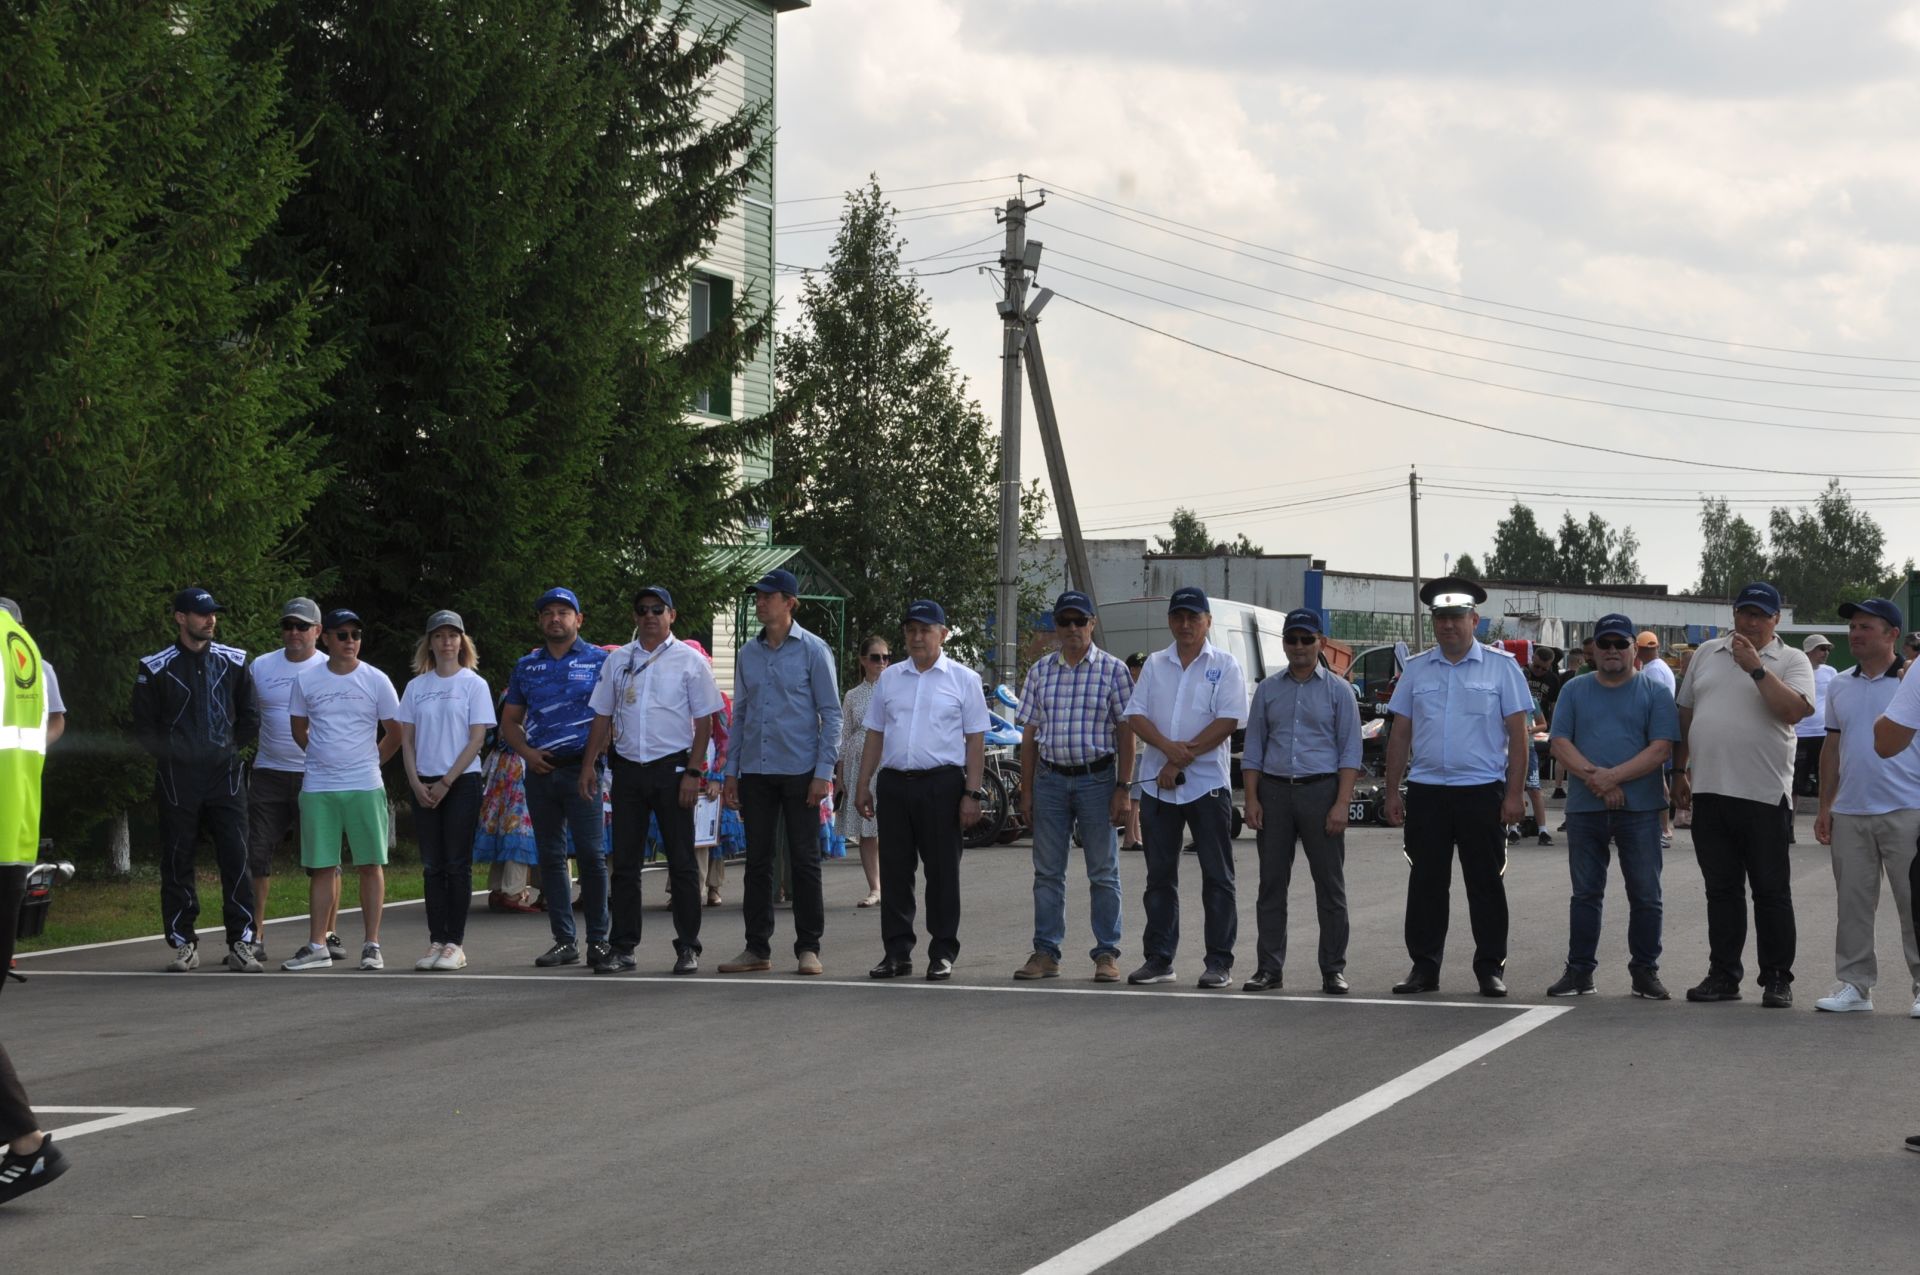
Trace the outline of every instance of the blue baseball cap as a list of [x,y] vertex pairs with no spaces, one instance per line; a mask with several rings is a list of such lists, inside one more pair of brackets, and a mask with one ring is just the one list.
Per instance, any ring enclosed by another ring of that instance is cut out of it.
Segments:
[[205,615],[225,610],[205,588],[190,587],[179,591],[174,595],[172,610],[178,612]]
[[1856,602],[1843,603],[1837,609],[1839,616],[1844,619],[1849,619],[1856,613],[1864,613],[1881,619],[1898,630],[1904,629],[1904,617],[1900,607],[1888,599],[1873,597]]
[[775,569],[768,572],[752,586],[753,590],[762,593],[781,593],[798,596],[799,585],[796,576],[791,572],[784,569]]
[[1210,614],[1210,603],[1205,591],[1193,585],[1177,589],[1170,598],[1168,608],[1168,615],[1184,610],[1200,614]]
[[1620,613],[1610,613],[1600,617],[1596,623],[1591,636],[1595,638],[1606,636],[1617,636],[1626,638],[1630,647],[1637,641],[1636,629],[1629,617]]
[[1737,596],[1733,605],[1736,611],[1745,607],[1751,607],[1762,610],[1769,615],[1778,615],[1782,608],[1781,595],[1775,587],[1765,582],[1754,582],[1746,585]]
[[938,602],[928,599],[921,599],[910,603],[906,609],[902,620],[903,624],[916,622],[945,627],[948,622],[943,608]]
[[551,603],[564,603],[577,613],[582,612],[577,596],[572,590],[562,587],[553,587],[542,594],[535,604],[536,615]]
[[364,623],[361,618],[355,611],[345,608],[336,608],[327,612],[323,618],[322,627],[328,630],[333,630],[349,624],[360,625]]
[[666,607],[671,610],[676,608],[671,594],[664,586],[650,585],[642,588],[635,594],[634,603],[636,611],[641,599],[650,595],[655,597]]
[[1067,590],[1058,595],[1053,605],[1052,612],[1056,617],[1064,612],[1076,611],[1090,617],[1097,614],[1092,599],[1083,592],[1075,590]]
[[1304,630],[1319,636],[1323,631],[1319,614],[1314,609],[1300,608],[1288,612],[1283,623],[1283,633],[1298,630]]

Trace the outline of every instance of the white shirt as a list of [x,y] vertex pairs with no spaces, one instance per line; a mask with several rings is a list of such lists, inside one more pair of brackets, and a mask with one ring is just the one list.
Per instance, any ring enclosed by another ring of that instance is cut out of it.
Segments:
[[1827,698],[1832,684],[1838,672],[1830,663],[1813,667],[1815,687],[1814,702],[1814,713],[1795,724],[1796,738],[1822,738],[1827,732]]
[[43,659],[41,663],[44,687],[45,709],[48,715],[59,714],[63,715],[67,712],[61,693],[57,676],[52,664]]
[[[1823,728],[1838,737],[1838,780],[1831,810],[1837,814],[1865,816],[1885,814],[1901,810],[1920,809],[1920,749],[1911,746],[1892,758],[1880,759],[1874,748],[1874,725],[1881,714],[1892,716],[1908,681],[1900,678],[1900,657],[1878,678],[1867,678],[1858,667],[1834,677],[1827,692]],[[1920,681],[1900,711],[1912,717],[1920,706]]]
[[1646,676],[1653,682],[1665,687],[1670,696],[1677,694],[1677,680],[1671,667],[1662,659],[1657,657],[1638,667],[1639,674]]
[[[485,680],[472,669],[462,668],[446,678],[431,670],[410,680],[401,698],[394,720],[414,726],[414,759],[417,776],[444,778],[469,744],[472,726],[494,726],[496,721],[492,697]],[[482,765],[476,755],[460,773],[479,773]]]
[[289,723],[288,703],[291,685],[297,676],[312,668],[316,659],[323,663],[326,657],[315,651],[303,662],[291,662],[283,649],[260,655],[248,666],[260,719],[258,746],[254,762],[255,768],[300,774],[306,767],[306,755],[293,740]]
[[306,718],[310,724],[303,792],[362,791],[382,788],[378,755],[379,723],[398,719],[399,701],[391,682],[383,672],[362,662],[348,675],[330,671],[326,657],[308,661],[290,688],[288,715]]
[[[1182,668],[1175,643],[1147,657],[1124,712],[1127,717],[1145,716],[1165,738],[1177,741],[1192,740],[1219,718],[1232,718],[1237,725],[1246,725],[1249,700],[1243,671],[1233,655],[1206,640],[1191,663]],[[1142,740],[1136,793],[1155,797],[1171,804],[1186,804],[1230,785],[1230,736],[1199,757],[1185,770],[1186,781],[1171,788],[1158,787],[1157,776],[1169,761],[1163,752]]]
[[601,666],[599,678],[588,700],[594,715],[613,719],[613,747],[619,756],[629,761],[645,763],[691,749],[694,736],[694,720],[721,711],[725,705],[707,659],[687,644],[670,635],[650,653],[637,640],[612,652]]
[[977,672],[951,661],[943,652],[927,670],[921,671],[910,658],[890,665],[877,681],[864,718],[867,730],[884,732],[880,767],[895,770],[924,770],[944,766],[964,766],[966,736],[986,733],[989,722],[982,681]]

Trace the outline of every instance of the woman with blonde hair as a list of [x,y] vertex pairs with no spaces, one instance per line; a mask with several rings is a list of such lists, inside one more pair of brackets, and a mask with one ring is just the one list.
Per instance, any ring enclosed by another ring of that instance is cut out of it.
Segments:
[[415,970],[451,971],[466,967],[463,945],[471,895],[473,852],[482,796],[480,753],[488,731],[496,722],[490,689],[476,671],[477,651],[458,613],[442,609],[430,616],[413,658],[414,677],[403,692],[398,713],[403,759],[412,792],[415,830],[421,856],[430,944]]
[[856,840],[869,891],[856,906],[861,908],[876,907],[880,901],[879,854],[876,820],[860,814],[853,799],[853,785],[857,780],[866,739],[865,714],[877,681],[891,660],[889,642],[878,634],[864,639],[859,650],[860,681],[848,690],[843,701],[841,747],[835,787],[841,802],[838,813],[838,832],[849,844]]

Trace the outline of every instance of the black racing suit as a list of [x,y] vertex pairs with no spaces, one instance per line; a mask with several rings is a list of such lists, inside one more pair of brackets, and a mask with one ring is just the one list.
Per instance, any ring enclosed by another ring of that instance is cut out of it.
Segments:
[[257,737],[259,720],[244,650],[215,643],[196,653],[177,642],[139,661],[132,701],[132,725],[137,739],[157,761],[157,801],[162,831],[161,898],[164,932],[172,947],[198,942],[195,927],[199,910],[193,854],[203,826],[211,836],[222,883],[222,911],[227,945],[257,940],[252,884],[247,866],[247,815],[245,774],[238,751]]

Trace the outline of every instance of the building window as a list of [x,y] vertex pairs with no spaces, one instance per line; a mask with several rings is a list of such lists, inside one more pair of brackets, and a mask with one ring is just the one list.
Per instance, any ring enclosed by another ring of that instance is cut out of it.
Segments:
[[[689,309],[690,323],[690,340],[697,343],[718,327],[724,328],[730,321],[732,281],[721,276],[697,275],[692,278]],[[696,392],[692,405],[694,410],[706,414],[730,418],[732,414],[732,375],[724,370],[717,374],[709,385]]]

